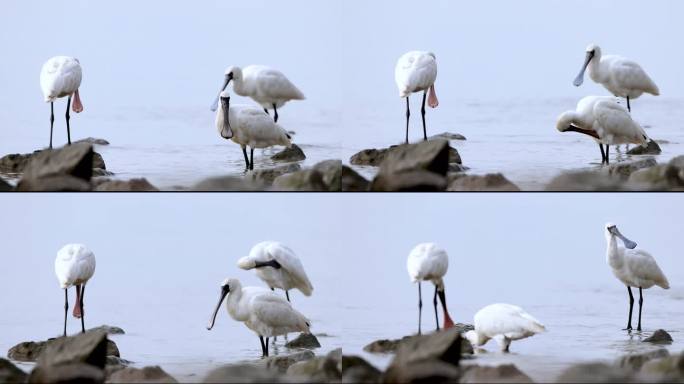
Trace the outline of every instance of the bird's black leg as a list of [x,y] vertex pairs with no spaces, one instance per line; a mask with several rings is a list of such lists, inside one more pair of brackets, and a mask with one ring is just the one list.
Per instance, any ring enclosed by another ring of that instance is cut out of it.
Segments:
[[436,329],[438,332],[440,328],[439,325],[439,321],[437,307],[437,298],[438,290],[436,284],[435,287],[435,291],[433,299],[433,303],[435,315],[436,325]]
[[642,308],[643,302],[642,289],[640,286],[639,288],[640,297],[639,302],[639,315],[638,322],[637,331],[641,331],[641,320]]
[[268,114],[270,115],[269,111],[267,110],[269,109],[264,108],[264,111]]
[[253,157],[254,149],[252,146],[250,149],[250,164],[249,169],[252,170],[254,169],[254,162]]
[[427,141],[426,129],[425,116],[425,106],[427,93],[427,89],[424,93],[422,103],[421,111],[423,127],[424,135],[424,141]]
[[409,98],[407,95],[406,100],[406,139],[405,141],[407,145],[409,142],[408,136],[409,124],[410,111],[409,102]]
[[244,158],[246,165],[246,170],[249,170],[250,165],[248,157],[246,150],[246,147],[243,146],[242,149],[244,157]]
[[628,95],[626,98],[628,111],[631,113],[630,98]]
[[600,151],[601,151],[602,161],[602,165],[605,161],[605,152],[603,146],[603,144],[599,143]]
[[259,337],[262,350],[262,357],[265,356],[266,356],[266,350],[264,344],[264,340],[262,336],[260,334]]
[[609,164],[609,146],[610,145],[606,144],[605,163],[608,164]]
[[68,305],[68,290],[66,287],[64,290],[65,294],[64,313],[64,329],[63,334],[65,338],[67,335],[66,331],[67,321],[67,315],[69,306]]
[[418,284],[419,298],[418,309],[419,307],[419,320],[418,335],[422,334],[421,333],[421,321],[422,303],[422,299],[421,284],[419,280]]
[[52,139],[53,135],[54,115],[54,103],[52,102],[50,103],[51,107],[50,126],[50,141],[49,148],[52,149]]
[[285,290],[286,294],[287,301],[290,302],[289,294],[288,290]]
[[69,111],[71,103],[71,96],[69,96],[68,99],[66,113],[65,115],[67,128],[68,140],[68,145],[71,145],[70,134],[70,116]]
[[82,334],[83,333],[85,333],[84,318],[84,307],[83,302],[84,304],[84,298],[85,284],[81,285],[80,302],[76,305],[80,305],[81,315]]
[[274,112],[274,122],[276,122],[277,124],[278,118],[278,114],[276,105],[274,102],[273,106]]
[[631,289],[631,287],[627,286],[629,297],[629,304],[630,302],[629,310],[629,314],[627,327],[625,330],[631,331],[632,329],[631,322],[633,306],[634,301]]
[[268,344],[269,338],[267,337],[266,336],[264,345],[265,347],[265,356],[269,356],[269,342]]

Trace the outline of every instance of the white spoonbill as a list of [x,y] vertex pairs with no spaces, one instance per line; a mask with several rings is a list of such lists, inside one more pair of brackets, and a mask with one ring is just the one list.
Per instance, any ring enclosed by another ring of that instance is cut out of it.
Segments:
[[611,55],[602,56],[601,48],[594,44],[590,44],[586,50],[586,58],[581,70],[573,83],[576,86],[580,86],[583,82],[585,70],[588,68],[590,77],[593,81],[602,85],[614,95],[618,97],[626,98],[628,111],[631,111],[630,100],[635,99],[645,93],[649,93],[656,96],[660,94],[657,86],[640,66],[635,62],[619,56]]
[[[632,119],[630,113],[613,98],[604,96],[587,96],[579,101],[575,111],[566,111],[559,116],[556,127],[558,131],[563,132],[569,131],[578,132],[593,137],[598,143],[601,150],[602,163],[609,163],[609,145],[629,144],[629,143],[645,145],[649,139],[642,127]],[[605,151],[602,144],[606,146]]]
[[448,256],[445,250],[440,248],[433,243],[421,243],[414,247],[410,253],[407,260],[407,269],[412,282],[418,282],[419,300],[418,306],[419,310],[419,321],[418,334],[421,334],[421,322],[422,302],[421,281],[432,281],[435,286],[435,291],[433,301],[436,323],[436,329],[439,330],[439,321],[437,307],[437,297],[439,296],[442,305],[444,316],[444,328],[451,328],[454,324],[448,313],[445,295],[445,286],[442,278],[446,274],[448,267]]
[[395,69],[395,81],[399,90],[399,96],[406,99],[406,143],[408,143],[408,135],[410,111],[409,102],[409,97],[411,93],[423,91],[423,95],[421,111],[424,136],[424,140],[427,140],[425,117],[425,109],[426,97],[429,107],[436,108],[439,103],[435,92],[435,88],[434,84],[437,76],[437,67],[435,54],[431,52],[415,51],[410,51],[401,56],[398,60]]
[[[617,279],[627,286],[630,301],[628,322],[626,330],[632,330],[631,322],[634,299],[632,294],[631,287],[639,288],[640,299],[639,300],[639,314],[637,331],[641,331],[641,320],[643,300],[642,289],[648,289],[655,285],[665,289],[669,289],[669,283],[666,277],[659,267],[652,255],[643,250],[635,250],[637,244],[624,236],[620,233],[615,224],[607,223],[605,226],[605,235],[607,243],[607,248],[606,252],[607,262]],[[624,244],[625,248],[618,246],[616,238],[620,238]]]
[[[250,106],[242,105],[230,105],[230,98],[227,91],[223,91],[220,98],[221,106],[217,111],[215,123],[220,134],[223,138],[231,140],[241,146],[246,164],[246,169],[254,169],[253,153],[255,148],[264,148],[276,145],[291,146],[291,138],[287,131],[272,120],[264,111]],[[250,155],[248,160],[246,146],[250,146]]]
[[308,319],[290,305],[285,299],[262,287],[243,287],[238,279],[225,279],[221,286],[220,298],[207,327],[208,331],[213,328],[217,314],[223,301],[227,296],[226,307],[229,314],[234,320],[244,323],[247,327],[258,335],[261,343],[263,357],[268,355],[268,338],[293,332],[301,332],[310,333],[310,324]]
[[[232,80],[233,82],[233,89],[238,95],[252,98],[256,102],[261,105],[266,113],[272,108],[274,111],[274,121],[278,122],[278,108],[282,107],[285,103],[291,100],[304,100],[306,96],[282,73],[274,69],[260,65],[250,65],[242,69],[236,66],[232,66],[226,69],[224,83],[219,92],[219,96]],[[213,112],[218,108],[218,95],[211,108]]]
[[487,343],[489,339],[494,339],[499,345],[502,352],[509,352],[509,347],[512,341],[526,338],[545,331],[545,327],[537,320],[521,308],[510,304],[499,303],[486,306],[477,312],[474,317],[474,330],[469,331],[464,334],[465,338],[468,339],[473,346],[481,346]]
[[78,244],[67,244],[58,251],[55,261],[55,272],[61,288],[64,289],[64,296],[65,300],[64,309],[64,336],[66,336],[66,331],[68,307],[68,288],[74,286],[76,290],[76,304],[73,310],[73,316],[81,319],[82,332],[85,332],[83,303],[86,284],[93,275],[96,267],[96,261],[93,252],[88,249],[83,245]]
[[[79,94],[79,89],[82,78],[82,70],[78,59],[72,57],[62,56],[51,57],[43,66],[40,75],[40,84],[44,96],[45,102],[50,102],[51,106],[51,110],[50,125],[51,127],[49,148],[52,148],[52,139],[54,120],[54,100],[67,96],[68,98],[65,118],[66,122],[68,139],[68,144],[71,145],[70,134],[70,116],[69,111],[70,105],[75,113],[79,113],[83,111],[83,106]],[[73,95],[73,105],[71,105],[72,97]]]
[[295,288],[300,290],[306,296],[310,296],[313,290],[312,285],[306,273],[300,260],[290,248],[279,242],[273,241],[264,241],[253,246],[248,256],[242,257],[237,263],[239,267],[246,270],[255,269],[257,276],[267,284],[271,290],[278,288],[285,291],[288,303],[290,300],[288,291]]

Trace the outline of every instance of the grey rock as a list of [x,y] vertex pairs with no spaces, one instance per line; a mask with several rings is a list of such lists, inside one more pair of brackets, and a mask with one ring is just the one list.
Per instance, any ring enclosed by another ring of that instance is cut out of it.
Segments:
[[[400,339],[382,339],[374,341],[364,347],[363,350],[370,353],[394,353],[402,342],[404,342],[412,338],[419,337],[424,337],[422,336],[412,335],[410,336],[406,336]],[[455,330],[460,333],[463,333],[472,330],[474,330],[474,326],[470,324],[456,323],[451,329]],[[465,348],[466,353],[469,348]],[[469,353],[473,353],[471,348]]]
[[[66,338],[62,337],[48,340],[36,342],[32,341],[19,343],[8,350],[8,357],[13,360],[25,362],[33,362],[40,361],[44,352],[49,351],[50,355],[45,357],[46,362],[68,360],[70,354],[60,355],[59,351],[65,348],[78,348],[82,349],[74,356],[96,356],[93,358],[99,358],[98,351],[101,335],[104,335],[105,343],[105,356],[113,356],[120,357],[119,349],[114,342],[106,338],[106,333],[102,331],[89,331],[84,334],[80,334]],[[105,357],[102,357],[103,361],[104,362]]]
[[105,373],[105,377],[108,378],[115,372],[119,370],[123,369],[129,366],[133,362],[114,356],[106,356]]
[[271,185],[276,178],[282,175],[289,173],[295,172],[301,170],[301,166],[296,163],[279,166],[272,168],[259,169],[251,171],[245,178],[249,180],[260,182],[267,185]]
[[321,173],[323,181],[326,186],[328,191],[341,191],[342,160],[328,160],[322,161],[314,165],[313,169]]
[[313,359],[315,356],[313,352],[307,350],[291,354],[286,355],[282,355],[269,357],[265,359],[265,365],[268,369],[272,369],[276,370],[280,372],[286,372],[289,367],[293,364],[297,362]]
[[634,374],[630,371],[616,366],[603,363],[581,363],[570,367],[563,371],[557,379],[557,383],[629,383],[638,382]]
[[142,368],[137,368],[129,367],[118,370],[112,373],[106,382],[119,383],[176,383],[178,381],[158,366],[147,366]]
[[466,137],[458,133],[444,132],[439,134],[431,136],[427,139],[432,140],[436,139],[453,140],[466,140]]
[[545,187],[545,191],[621,191],[629,189],[619,177],[607,174],[593,171],[573,171],[563,173],[553,178]]
[[212,370],[203,381],[205,383],[277,383],[286,382],[282,374],[276,370],[265,369],[261,366],[249,364],[229,364]]
[[643,365],[648,361],[665,357],[669,356],[669,352],[665,349],[660,349],[641,353],[636,353],[630,354],[623,356],[617,361],[617,365],[622,368],[626,368],[636,372],[640,370]]
[[370,186],[370,182],[351,168],[343,164],[341,172],[341,190],[347,192],[356,192],[367,191]]
[[107,140],[99,138],[88,137],[88,138],[78,140],[72,143],[86,143],[94,145],[108,145],[110,144]]
[[217,177],[208,178],[198,183],[192,187],[192,190],[199,191],[262,191],[267,189],[269,187],[265,183],[245,178],[230,176],[221,176]]
[[469,168],[460,164],[454,163],[450,163],[448,168],[448,172],[447,177],[449,177],[449,175],[464,172],[468,170]]
[[432,172],[418,169],[419,170],[407,171],[394,174],[378,173],[371,183],[370,190],[381,192],[402,192],[406,191],[423,192],[444,191],[447,186],[446,177]]
[[353,155],[350,159],[350,163],[354,165],[358,165],[379,166],[389,151],[389,149],[365,149]]
[[385,158],[381,163],[379,173],[391,175],[403,172],[415,171],[419,170],[428,171],[445,177],[448,170],[450,152],[450,148],[447,140],[433,140],[431,141],[425,141],[415,144],[407,144],[398,146],[391,149]]
[[118,348],[109,354],[107,334],[101,331],[94,331],[67,337],[62,337],[48,341],[44,349],[38,356],[37,364],[41,366],[48,366],[64,364],[85,363],[103,369],[106,363],[106,356],[110,354],[114,356],[119,356]]
[[273,182],[272,189],[278,191],[327,191],[327,186],[323,179],[323,175],[318,170],[312,169],[307,169],[278,176]]
[[521,371],[513,364],[504,364],[496,366],[489,366],[467,365],[461,368],[462,373],[459,383],[533,383],[533,380],[527,375]]
[[105,169],[99,168],[93,168],[93,172],[92,177],[99,177],[112,176],[115,174]]
[[135,192],[154,191],[158,191],[160,190],[150,183],[147,179],[143,178],[136,178],[128,180],[109,180],[103,181],[97,184],[94,191],[102,191],[106,192],[119,191],[130,191]]
[[89,181],[92,176],[92,168],[101,168],[106,169],[103,164],[94,164],[95,158],[92,145],[88,144],[74,144],[58,149],[48,150],[44,150],[34,154],[24,169],[22,179],[35,179],[52,176],[63,175],[67,175],[83,179]]
[[319,342],[315,335],[308,333],[301,333],[298,337],[286,343],[284,347],[291,348],[303,348],[312,349],[321,347]]
[[125,334],[125,332],[122,328],[114,326],[106,325],[102,325],[100,326],[91,328],[87,331],[91,332],[102,331],[112,335],[117,334]]
[[306,156],[301,148],[295,144],[292,144],[291,146],[271,156],[271,159],[275,161],[282,161],[286,162],[295,161],[300,161],[306,159]]
[[8,183],[4,180],[1,177],[0,180],[0,192],[6,192],[11,191],[14,189],[12,185]]
[[92,185],[87,181],[80,178],[68,175],[54,175],[38,178],[22,178],[19,182],[16,189],[18,191],[59,192],[83,192],[92,190]]
[[629,183],[633,188],[643,190],[662,190],[679,191],[684,190],[684,156],[679,156],[672,159],[666,164],[659,165],[646,169],[638,170],[631,174],[629,179]]
[[342,383],[380,383],[382,372],[362,358],[358,356],[350,355],[342,355]]
[[86,363],[69,363],[55,366],[36,366],[32,371],[28,379],[28,383],[79,383],[90,384],[103,383],[105,379],[105,374],[102,369]]
[[655,159],[651,157],[648,158],[634,161],[624,162],[620,162],[612,164],[608,167],[608,173],[611,175],[616,176],[623,180],[627,180],[631,174],[640,169],[648,168],[658,165]]
[[459,165],[462,164],[462,160],[458,151],[454,148],[449,146],[449,165],[455,164]]
[[645,342],[654,343],[661,344],[659,343],[668,344],[673,342],[673,340],[669,333],[662,329],[657,329],[652,335],[642,341]]
[[93,163],[92,168],[95,169],[106,170],[106,165],[102,156],[98,153],[93,151]]
[[459,368],[452,364],[438,360],[422,360],[400,365],[392,365],[387,369],[382,378],[382,383],[458,383],[461,376],[461,372]]
[[478,175],[472,175],[458,174],[451,178],[451,181],[447,188],[448,191],[520,191],[520,188],[499,173],[494,174]]
[[10,348],[7,355],[11,359],[16,361],[29,362],[35,362],[45,348],[47,342],[43,341],[37,342],[31,341],[26,342],[22,342]]
[[287,370],[287,376],[297,379],[305,379],[314,382],[340,382],[342,375],[342,356],[341,349],[336,349],[327,354],[325,357],[317,357],[307,360],[294,363]]
[[25,382],[28,375],[22,370],[14,365],[13,363],[6,359],[0,357],[0,383],[20,383]]
[[405,366],[411,363],[430,360],[438,360],[457,366],[461,358],[462,350],[462,339],[460,330],[454,327],[447,330],[443,330],[427,335],[417,335],[401,341],[397,347],[395,356],[390,365],[391,366]]
[[0,160],[0,172],[7,173],[21,173],[24,169],[34,154],[41,151],[37,151],[30,154],[10,154],[3,156]]
[[653,140],[649,140],[646,145],[640,145],[633,148],[627,151],[627,154],[632,155],[643,155],[650,154],[657,155],[661,153],[662,151],[660,147],[657,142]]
[[640,375],[647,381],[654,382],[684,382],[684,352],[683,352],[658,359],[653,359],[644,363],[640,371]]

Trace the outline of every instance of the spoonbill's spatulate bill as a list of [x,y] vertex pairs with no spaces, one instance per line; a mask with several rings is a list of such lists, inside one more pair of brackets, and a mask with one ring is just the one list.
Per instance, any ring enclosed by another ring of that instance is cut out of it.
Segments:
[[[630,144],[646,144],[649,139],[642,127],[633,120],[629,112],[612,97],[596,96],[588,96],[580,100],[575,111],[566,111],[559,116],[556,128],[561,132],[578,132],[592,137],[600,146],[602,158],[602,163],[609,163],[609,145]],[[605,143],[605,152],[602,148]]]
[[[254,107],[243,105],[231,105],[227,91],[223,91],[220,96],[221,108],[217,109],[215,123],[219,133],[224,139],[229,139],[241,146],[247,170],[254,169],[254,163],[253,154],[255,148],[264,148],[276,145],[291,147],[291,138],[287,131],[275,122],[263,111]],[[250,148],[250,156],[248,158],[246,149],[248,145]]]
[[[641,331],[641,320],[643,300],[642,289],[648,289],[655,285],[665,289],[669,289],[669,282],[651,254],[643,250],[634,249],[638,245],[621,234],[616,225],[609,223],[605,225],[605,235],[607,243],[607,248],[606,253],[607,261],[617,279],[627,286],[629,297],[629,310],[628,321],[626,330],[632,330],[631,320],[634,301],[631,287],[639,288],[640,299],[639,300],[639,312],[637,330]],[[617,237],[623,242],[624,247],[618,246]]]
[[415,51],[410,51],[401,56],[397,62],[395,69],[395,79],[399,92],[400,97],[406,98],[406,144],[410,140],[408,139],[409,119],[410,115],[409,98],[410,94],[423,91],[423,95],[421,111],[424,137],[427,141],[425,117],[425,110],[426,98],[428,105],[432,108],[436,108],[439,103],[435,92],[435,88],[434,84],[437,76],[437,67],[435,54],[431,52]]
[[435,286],[435,290],[433,298],[433,303],[435,315],[436,329],[439,330],[439,321],[437,307],[437,297],[441,300],[444,316],[444,328],[451,328],[454,324],[448,313],[445,295],[445,288],[443,278],[447,271],[448,267],[448,257],[446,251],[433,243],[420,243],[410,253],[407,260],[407,269],[412,282],[418,282],[418,291],[419,301],[418,305],[419,311],[418,334],[421,334],[421,322],[422,302],[421,281],[432,281]]
[[64,329],[63,335],[66,336],[66,331],[68,307],[68,288],[74,286],[76,290],[76,296],[75,305],[73,311],[73,316],[81,319],[82,332],[85,332],[84,317],[84,294],[86,284],[93,275],[96,267],[96,261],[93,252],[88,249],[83,245],[79,244],[67,244],[58,251],[55,261],[55,272],[61,288],[64,289],[64,296],[65,300],[64,309]]
[[[226,69],[224,83],[219,92],[219,96],[232,80],[233,82],[233,89],[237,95],[253,98],[252,99],[261,105],[266,113],[272,108],[274,111],[274,121],[278,122],[278,108],[282,107],[285,103],[291,100],[304,100],[306,96],[282,73],[274,69],[260,65],[250,65],[242,69],[238,67],[233,66]],[[214,112],[218,106],[218,95],[211,108]]]
[[288,291],[291,289],[299,289],[305,296],[310,296],[313,290],[312,285],[300,260],[290,248],[276,241],[265,241],[257,244],[252,248],[248,256],[242,257],[237,263],[240,268],[247,270],[254,269],[258,277],[266,283],[271,290],[277,288],[285,291],[288,303],[290,299]]
[[464,335],[474,347],[484,345],[491,339],[496,340],[500,347],[502,352],[509,352],[511,341],[526,338],[545,331],[545,327],[537,320],[518,306],[502,303],[497,303],[486,306],[477,312],[474,317],[474,330],[468,331]]
[[216,317],[222,303],[226,298],[226,307],[230,317],[237,321],[242,322],[251,330],[259,336],[263,356],[269,356],[269,349],[268,338],[293,332],[301,332],[310,333],[310,322],[306,317],[292,307],[288,301],[267,289],[260,287],[243,287],[238,279],[226,279],[221,285],[221,289],[219,301],[206,328],[210,331],[214,326]]
[[[74,112],[79,113],[83,111],[83,106],[79,94],[79,89],[82,78],[82,70],[78,59],[72,57],[62,56],[57,56],[50,59],[43,65],[40,76],[40,82],[45,101],[51,103],[50,132],[50,139],[49,148],[52,148],[52,139],[54,120],[54,101],[59,98],[68,97],[66,112],[65,116],[67,129],[68,140],[68,144],[71,145],[70,134],[70,117],[69,110],[71,106]],[[73,95],[73,105],[71,105],[72,100]]]
[[590,44],[586,50],[586,58],[581,70],[573,83],[575,86],[579,86],[583,83],[584,73],[588,68],[590,77],[593,81],[602,85],[614,95],[618,97],[626,98],[628,111],[631,111],[630,100],[635,99],[645,93],[649,93],[653,95],[659,95],[659,89],[638,63],[619,56],[611,55],[602,56],[601,48],[594,44]]

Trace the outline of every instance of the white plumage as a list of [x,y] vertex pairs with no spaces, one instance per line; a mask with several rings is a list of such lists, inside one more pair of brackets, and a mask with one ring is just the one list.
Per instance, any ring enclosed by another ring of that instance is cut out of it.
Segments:
[[243,287],[238,279],[227,279],[222,283],[220,298],[207,328],[211,330],[214,325],[216,316],[222,302],[226,298],[226,308],[231,318],[244,324],[259,336],[261,343],[263,355],[268,357],[268,338],[293,332],[310,332],[310,324],[308,319],[289,304],[285,299],[262,287]]
[[631,109],[630,104],[630,99],[636,99],[644,93],[649,93],[653,95],[659,95],[659,90],[657,86],[639,64],[635,62],[619,56],[611,55],[602,56],[601,48],[594,44],[587,46],[585,62],[579,74],[573,83],[579,87],[583,82],[584,71],[588,68],[590,77],[593,81],[602,85],[614,95],[618,97],[627,98],[628,110]]
[[453,322],[450,317],[446,306],[445,289],[443,278],[447,271],[448,267],[448,256],[445,250],[432,243],[420,243],[412,249],[407,259],[407,268],[411,281],[418,284],[419,292],[419,326],[418,333],[421,334],[421,322],[422,302],[421,281],[431,281],[435,286],[435,291],[433,301],[437,331],[439,329],[439,323],[437,309],[437,298],[439,298],[442,304],[444,317],[444,328],[449,328],[453,326]]
[[502,303],[497,303],[486,306],[477,312],[474,317],[474,330],[468,331],[464,335],[470,342],[474,346],[481,346],[491,339],[496,340],[503,352],[508,352],[511,341],[526,338],[545,331],[546,330],[543,324],[519,307],[514,305]]
[[50,121],[51,125],[50,142],[49,147],[52,148],[52,138],[54,119],[54,108],[53,103],[59,98],[68,97],[66,113],[66,119],[68,139],[68,144],[71,144],[70,136],[69,113],[69,108],[73,97],[72,110],[77,113],[83,112],[83,107],[79,93],[79,89],[82,78],[82,69],[78,59],[66,56],[57,56],[51,58],[43,65],[40,75],[40,83],[45,102],[51,102],[51,116]]
[[287,292],[291,289],[299,289],[305,296],[310,296],[313,290],[313,287],[308,277],[300,260],[290,248],[278,242],[272,241],[264,241],[253,246],[248,256],[242,257],[237,263],[239,267],[246,270],[255,269],[257,276],[267,284],[270,289],[278,288],[285,291],[289,302],[289,295]]
[[[254,148],[264,148],[276,145],[291,146],[291,138],[287,131],[275,122],[263,111],[255,107],[243,105],[231,105],[227,91],[223,91],[220,98],[222,107],[217,110],[215,122],[218,131],[221,137],[231,140],[241,146],[245,159],[246,165],[248,169],[253,169],[253,154]],[[246,147],[250,146],[250,159],[247,158]]]
[[406,99],[406,143],[408,143],[408,131],[410,111],[409,104],[409,97],[411,93],[420,92],[424,92],[421,112],[423,124],[424,140],[427,140],[425,121],[425,109],[426,97],[429,106],[433,108],[438,107],[438,100],[435,91],[434,85],[437,75],[437,67],[435,54],[431,52],[415,51],[410,51],[401,56],[396,63],[395,72],[395,81],[399,92],[399,96]]
[[[251,98],[260,105],[265,110],[274,109],[274,121],[278,122],[278,114],[277,109],[281,107],[287,102],[293,100],[304,100],[305,96],[282,72],[262,65],[250,65],[243,68],[232,66],[226,69],[225,74],[225,81],[221,90],[224,90],[230,81],[233,80],[233,89],[237,95]],[[215,101],[212,111],[216,108],[217,103]]]
[[572,131],[582,133],[593,137],[597,143],[606,145],[606,154],[601,147],[603,161],[608,163],[608,146],[624,144],[646,144],[649,139],[642,127],[632,118],[629,112],[612,97],[598,96],[587,96],[580,100],[575,111],[567,111],[558,116],[556,129],[561,132]]
[[[669,289],[669,282],[651,254],[644,250],[634,249],[637,244],[623,236],[613,223],[607,223],[605,226],[605,235],[607,244],[606,255],[607,262],[616,278],[628,287],[630,299],[630,309],[627,329],[631,329],[631,318],[633,302],[631,287],[639,288],[640,294],[640,298],[639,321],[637,330],[641,330],[641,309],[643,301],[642,293],[642,289],[647,289],[656,285],[664,289]],[[618,246],[617,238],[621,239],[625,247]]]
[[93,252],[81,244],[67,244],[58,251],[55,261],[55,273],[59,282],[60,288],[64,289],[65,297],[64,336],[66,336],[66,324],[68,308],[68,302],[67,289],[73,286],[76,290],[76,298],[73,313],[74,317],[81,318],[82,332],[85,332],[83,305],[83,298],[86,284],[92,277],[94,273],[96,265],[96,261]]

